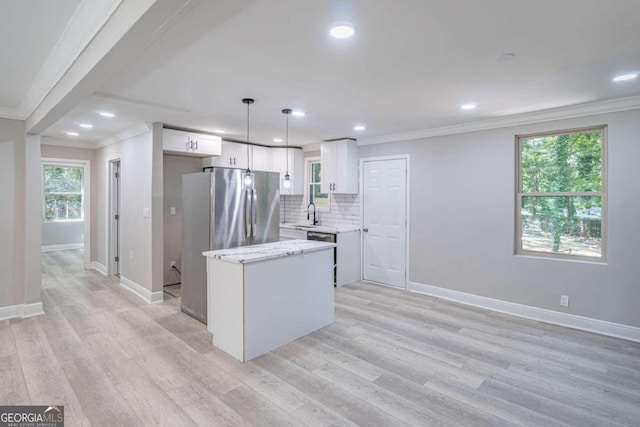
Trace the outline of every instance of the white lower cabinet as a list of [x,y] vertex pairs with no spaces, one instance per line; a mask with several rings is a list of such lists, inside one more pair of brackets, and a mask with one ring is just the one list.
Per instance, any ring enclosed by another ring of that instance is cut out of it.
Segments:
[[338,287],[346,285],[353,282],[361,280],[361,253],[360,230],[337,233],[336,238],[337,247],[336,250],[336,284]]

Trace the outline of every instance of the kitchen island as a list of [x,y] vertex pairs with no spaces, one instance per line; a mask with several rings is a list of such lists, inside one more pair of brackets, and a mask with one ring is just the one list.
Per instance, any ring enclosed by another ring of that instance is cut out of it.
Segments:
[[204,252],[207,259],[207,328],[213,335],[213,344],[240,361],[245,362],[299,338],[334,322],[333,249],[336,244],[303,240],[290,240],[258,245]]

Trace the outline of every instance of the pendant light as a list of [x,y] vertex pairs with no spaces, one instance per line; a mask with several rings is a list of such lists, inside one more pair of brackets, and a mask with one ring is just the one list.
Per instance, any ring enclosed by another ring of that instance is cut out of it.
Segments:
[[250,114],[249,109],[250,105],[254,103],[254,99],[249,98],[245,98],[241,101],[247,105],[247,140],[246,138],[247,146],[247,168],[243,175],[243,189],[253,189],[254,185],[254,175],[250,167],[250,158],[249,154],[250,148],[249,132]]
[[289,116],[293,111],[290,109],[282,109],[282,113],[286,115],[286,149],[285,147],[286,153],[286,172],[284,177],[283,186],[285,189],[289,189],[291,186],[291,178],[288,170],[289,158],[288,138],[289,124]]

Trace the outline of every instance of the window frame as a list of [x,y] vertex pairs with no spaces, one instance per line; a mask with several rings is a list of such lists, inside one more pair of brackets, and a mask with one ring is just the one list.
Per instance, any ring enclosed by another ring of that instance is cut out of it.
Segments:
[[[42,161],[42,193],[42,223],[64,223],[81,222],[85,221],[85,207],[86,191],[85,186],[86,180],[85,176],[86,172],[86,168],[84,163],[61,162],[51,161]],[[82,192],[60,193],[48,193],[45,191],[46,185],[45,167],[56,167],[77,168],[82,170],[82,177],[80,180]],[[80,219],[46,219],[46,196],[50,194],[56,194],[81,195],[81,203],[80,207],[81,217]]]
[[[608,248],[607,244],[608,238],[608,164],[607,156],[608,138],[608,126],[604,124],[591,126],[515,135],[515,200],[514,255],[558,260],[597,263],[602,264],[607,262]],[[584,192],[548,192],[522,193],[522,147],[521,140],[534,137],[554,136],[586,132],[601,131],[601,142],[600,146],[601,154],[601,186],[600,191]],[[577,197],[601,197],[601,257],[596,257],[527,250],[522,248],[522,197],[548,197],[552,196]]]
[[[310,188],[311,182],[312,164],[316,163],[320,164],[322,169],[321,156],[314,156],[312,157],[305,157],[305,185],[304,196],[305,206],[308,206],[310,202]],[[328,206],[316,206],[316,212],[331,212],[331,197],[330,193],[327,193],[328,202]]]

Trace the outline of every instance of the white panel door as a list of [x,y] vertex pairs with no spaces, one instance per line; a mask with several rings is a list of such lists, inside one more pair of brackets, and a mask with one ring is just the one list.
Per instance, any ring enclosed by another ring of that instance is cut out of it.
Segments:
[[407,166],[406,159],[363,161],[363,279],[402,288],[406,288],[406,234]]

